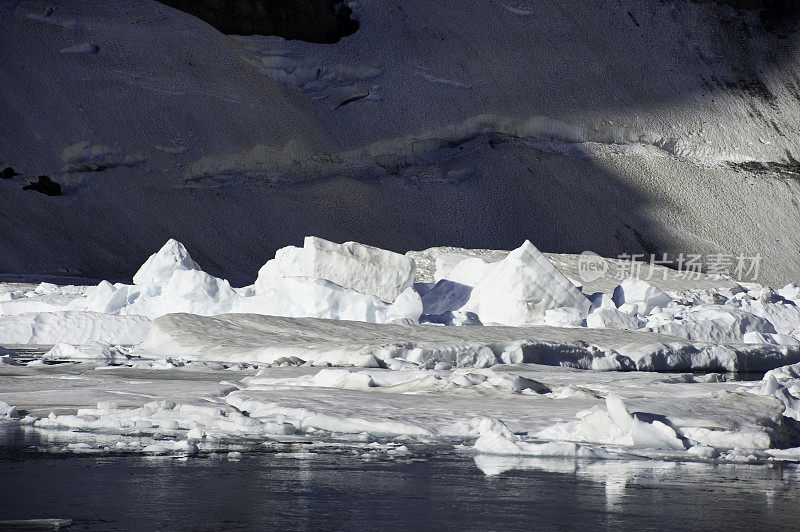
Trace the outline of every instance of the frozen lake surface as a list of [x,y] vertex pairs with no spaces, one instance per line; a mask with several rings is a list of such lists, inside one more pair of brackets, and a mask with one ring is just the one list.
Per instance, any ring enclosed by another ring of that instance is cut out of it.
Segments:
[[29,450],[40,443],[35,432],[7,426],[0,435],[0,520],[56,518],[73,520],[72,530],[167,529],[351,529],[367,527],[378,529],[556,529],[560,528],[603,529],[741,529],[788,530],[797,528],[796,508],[800,500],[800,470],[795,466],[676,463],[652,460],[588,460],[485,457],[472,458],[439,448],[433,458],[369,461],[350,456],[348,452],[244,454],[239,460],[228,460],[225,455],[182,458],[169,457],[56,455]]

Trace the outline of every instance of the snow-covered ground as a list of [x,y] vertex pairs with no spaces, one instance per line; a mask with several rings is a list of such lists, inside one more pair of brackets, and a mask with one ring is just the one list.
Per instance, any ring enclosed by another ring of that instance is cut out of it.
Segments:
[[587,257],[541,254],[529,241],[512,251],[436,248],[403,255],[351,242],[342,245],[309,236],[302,247],[285,247],[261,268],[255,285],[238,287],[204,272],[182,244],[171,239],[142,265],[129,284],[102,282],[92,286],[10,283],[0,285],[0,410],[4,423],[17,423],[43,434],[49,451],[179,453],[243,450],[311,441],[314,447],[373,445],[380,453],[411,454],[427,446],[448,444],[469,455],[553,456],[610,459],[630,456],[690,461],[800,461],[800,290],[793,284],[780,289],[703,274],[686,281],[684,272],[651,265],[616,284],[617,269],[631,273],[633,264],[613,260],[603,279],[580,267]]

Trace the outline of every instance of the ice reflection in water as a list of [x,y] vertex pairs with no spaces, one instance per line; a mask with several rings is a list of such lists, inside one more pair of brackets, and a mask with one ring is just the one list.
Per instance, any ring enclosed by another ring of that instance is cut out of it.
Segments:
[[642,489],[678,490],[699,489],[706,491],[740,492],[752,498],[753,504],[760,505],[759,498],[766,508],[774,508],[779,500],[786,499],[799,500],[800,469],[795,465],[772,464],[764,465],[706,463],[702,462],[676,462],[656,460],[595,460],[487,455],[477,455],[473,458],[477,468],[489,478],[505,474],[514,475],[524,472],[540,472],[569,477],[585,482],[604,486],[605,510],[610,513],[622,512],[639,496],[636,492]]
[[[3,430],[0,434],[0,485],[5,489],[0,508],[3,519],[35,519],[43,516],[73,519],[77,529],[142,529],[227,528],[264,529],[277,527],[343,529],[368,527],[382,529],[553,529],[557,528],[626,529],[680,528],[691,522],[693,528],[755,527],[772,530],[792,527],[800,494],[797,466],[684,463],[642,459],[588,460],[510,457],[479,455],[473,458],[441,445],[421,449],[411,458],[397,460],[343,445],[318,452],[274,452],[246,453],[238,460],[227,460],[224,453],[194,457],[144,457],[137,455],[31,452],[29,445],[43,445],[42,431]],[[55,432],[48,443],[64,444]]]

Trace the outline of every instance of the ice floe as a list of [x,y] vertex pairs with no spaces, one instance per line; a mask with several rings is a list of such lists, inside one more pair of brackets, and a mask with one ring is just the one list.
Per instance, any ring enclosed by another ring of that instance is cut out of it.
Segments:
[[[345,447],[392,438],[423,445],[453,443],[464,452],[522,456],[596,458],[634,455],[685,460],[767,461],[774,457],[766,451],[780,449],[792,442],[791,427],[782,421],[783,404],[777,399],[742,387],[743,383],[667,377],[655,373],[629,372],[610,382],[601,373],[532,365],[481,369],[430,369],[406,367],[396,369],[283,367],[238,369],[221,365],[187,363],[161,368],[140,365],[108,368],[93,362],[70,365],[15,367],[2,377],[7,384],[0,393],[0,402],[19,405],[30,413],[18,422],[64,443],[55,448],[75,453],[124,452],[183,455],[231,449],[231,445],[317,441]],[[792,460],[792,453],[786,451],[773,459]]]
[[394,358],[418,364],[443,362],[456,366],[486,367],[501,363],[531,363],[603,370],[685,371],[690,370],[731,371],[764,371],[800,360],[800,348],[767,344],[713,344],[684,340],[651,332],[541,326],[525,327],[445,327],[433,325],[391,325],[349,321],[283,317],[249,314],[230,314],[208,317],[186,314],[170,314],[155,320],[145,341],[134,351],[142,357],[163,356],[232,362],[271,362],[280,357],[295,356],[310,363],[342,365],[386,364]]
[[104,361],[110,363],[127,361],[128,357],[125,349],[103,342],[93,341],[78,345],[73,345],[65,343],[57,343],[41,357],[46,360],[80,360],[84,359]]
[[[683,286],[665,269],[652,279],[628,278],[617,284],[577,281],[574,257],[545,255],[528,242],[510,252],[448,248],[403,255],[355,243],[340,244],[307,237],[303,248],[285,247],[261,269],[256,285],[236,287],[203,271],[182,244],[171,239],[142,265],[130,284],[103,282],[91,287],[0,283],[0,344],[0,374],[6,385],[0,392],[5,421],[52,434],[87,434],[57,447],[75,453],[132,452],[187,455],[211,452],[240,452],[257,442],[311,441],[321,445],[383,445],[387,438],[419,445],[454,443],[459,450],[480,456],[602,458],[631,454],[688,461],[795,461],[795,420],[800,419],[800,317],[797,288],[791,284],[777,291],[763,286],[708,278]],[[720,373],[683,374],[679,372],[766,372],[762,381],[736,382]],[[398,444],[381,449],[381,456],[413,456],[413,446]]]
[[507,436],[497,432],[488,432],[478,438],[474,445],[473,449],[480,453],[506,455],[538,456],[553,457],[582,458],[591,458],[596,454],[589,449],[570,442],[549,442],[535,443],[522,441],[518,438]]
[[654,449],[673,449],[684,450],[685,446],[674,429],[663,421],[656,419],[646,422],[631,414],[620,397],[610,393],[606,398],[605,409],[595,407],[591,410],[579,413],[580,421],[563,424],[539,432],[538,436],[543,438],[558,439],[612,445],[644,447]]
[[[91,312],[104,315],[139,316],[152,320],[169,313],[181,312],[209,316],[231,313],[251,313],[280,316],[353,320],[374,323],[426,323],[449,325],[541,325],[651,331],[697,343],[769,345],[796,348],[800,315],[791,285],[781,290],[785,296],[757,284],[748,289],[721,279],[718,288],[704,288],[668,294],[644,280],[628,278],[608,293],[583,294],[576,282],[562,272],[574,273],[564,257],[544,256],[529,241],[513,252],[456,250],[426,256],[419,253],[406,256],[351,242],[342,245],[309,236],[302,247],[284,247],[262,268],[255,286],[233,289],[228,282],[205,273],[178,241],[170,240],[141,266],[130,284],[102,282],[94,287],[61,287],[44,283],[31,289],[4,290],[0,295],[0,319],[8,321],[11,315],[29,315],[18,323],[31,322],[40,330],[47,313],[70,312]],[[417,259],[422,260],[422,278],[432,275],[435,285],[413,284]],[[722,368],[735,369],[742,364],[729,362],[742,347],[728,349]],[[5,343],[31,343],[18,330],[14,336],[0,337]],[[121,342],[108,334],[87,337],[87,341]],[[50,335],[36,340],[75,343],[74,336],[66,339]],[[637,347],[633,349],[635,361],[643,358]],[[136,343],[144,338],[140,335],[127,340]],[[646,365],[642,368],[664,369],[660,366]],[[83,314],[87,320],[95,314]],[[687,367],[684,361],[675,367]]]
[[137,344],[144,339],[150,326],[150,320],[141,316],[126,316],[84,311],[58,311],[56,312],[39,312],[0,316],[0,342],[7,344],[33,344],[46,345],[60,343],[67,343],[75,345],[86,344],[93,341],[108,342],[114,344]]

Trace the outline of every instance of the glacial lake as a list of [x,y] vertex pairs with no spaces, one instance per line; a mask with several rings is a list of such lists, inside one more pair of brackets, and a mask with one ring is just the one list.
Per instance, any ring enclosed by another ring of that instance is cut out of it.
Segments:
[[681,529],[704,530],[797,530],[800,526],[800,470],[796,466],[677,463],[652,460],[606,460],[522,459],[465,455],[443,446],[409,459],[367,461],[344,450],[321,453],[244,453],[240,459],[230,459],[224,454],[183,457],[55,454],[31,449],[38,444],[35,433],[6,426],[0,432],[0,522],[0,530],[27,524],[18,520],[57,519],[73,521],[69,530],[141,530],[296,529],[336,530],[347,529],[417,530],[457,529],[478,530],[552,530],[556,529],[647,530]]

